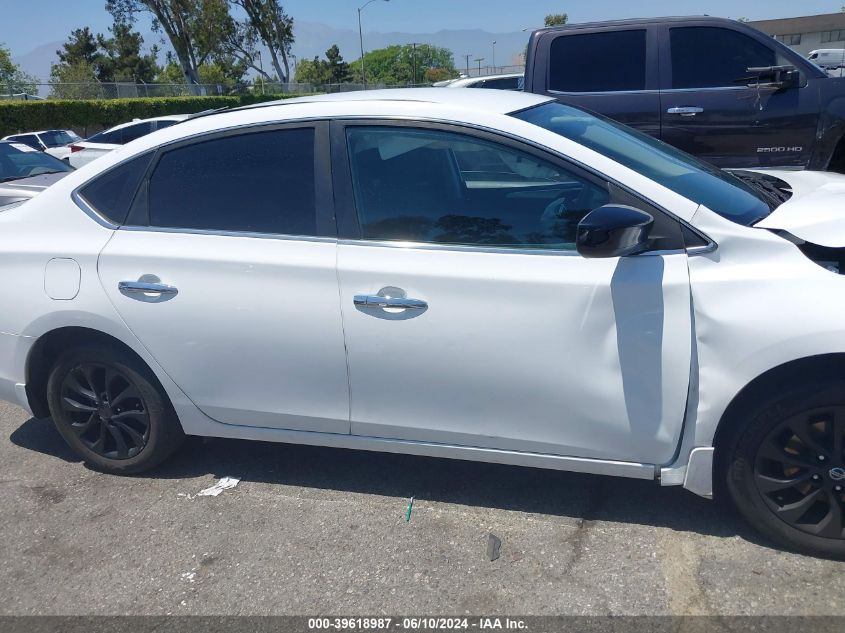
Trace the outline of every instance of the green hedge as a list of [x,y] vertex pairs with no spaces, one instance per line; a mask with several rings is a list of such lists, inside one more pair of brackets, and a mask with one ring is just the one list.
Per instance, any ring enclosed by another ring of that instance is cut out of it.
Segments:
[[283,95],[263,95],[184,97],[143,98],[92,100],[0,101],[0,137],[16,133],[56,128],[68,128],[85,132],[90,127],[98,129],[110,127],[137,118],[147,118],[171,114],[194,113],[216,108],[241,106],[254,103],[298,96],[287,94]]

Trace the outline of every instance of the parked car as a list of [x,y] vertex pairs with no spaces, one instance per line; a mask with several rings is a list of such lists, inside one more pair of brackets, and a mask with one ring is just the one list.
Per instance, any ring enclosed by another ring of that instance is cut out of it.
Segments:
[[35,196],[73,170],[68,164],[21,143],[0,140],[0,208],[13,203],[25,201]]
[[807,59],[823,69],[828,70],[832,70],[842,68],[845,64],[845,49],[818,49],[810,52]]
[[697,17],[624,20],[543,28],[532,33],[528,46],[525,91],[553,96],[559,101],[599,112],[722,167],[803,167],[815,170],[845,171],[845,79],[831,77],[787,46],[743,23],[719,18]]
[[118,125],[90,137],[82,141],[74,143],[69,148],[71,153],[69,159],[70,164],[76,168],[86,164],[97,158],[106,154],[123,145],[157,130],[165,128],[188,119],[192,115],[182,114],[177,114],[141,120],[137,119],[131,122]]
[[7,136],[1,140],[13,141],[25,144],[37,150],[42,151],[62,160],[67,160],[71,152],[69,145],[83,139],[72,130],[54,129]]
[[523,73],[491,75],[477,77],[463,77],[434,84],[435,87],[461,88],[479,88],[509,90],[522,90]]
[[143,138],[61,181],[27,204],[0,214],[0,267],[10,301],[0,313],[0,395],[40,417],[51,415],[64,439],[89,465],[111,473],[137,473],[156,466],[174,452],[185,435],[243,438],[466,459],[638,478],[682,486],[702,496],[727,493],[754,527],[789,547],[816,554],[845,556],[842,510],[845,480],[845,325],[845,221],[841,213],[845,175],[798,171],[744,172],[735,177],[622,125],[536,94],[430,88],[324,95],[238,109],[193,120]]

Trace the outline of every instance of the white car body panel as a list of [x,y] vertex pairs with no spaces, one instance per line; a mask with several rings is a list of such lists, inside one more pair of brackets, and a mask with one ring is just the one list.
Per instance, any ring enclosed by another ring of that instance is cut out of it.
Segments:
[[[339,246],[338,263],[350,375],[352,434],[531,452],[654,463],[668,463],[676,448],[685,409],[690,365],[690,302],[686,254],[586,260],[575,253],[526,254],[380,246],[362,243]],[[354,294],[373,294],[388,286],[401,288],[411,297],[428,302],[426,312],[387,314],[381,309],[353,307]]]
[[845,247],[845,210],[842,205],[845,194],[845,175],[831,173],[795,171],[758,170],[777,177],[789,183],[793,192],[792,198],[780,206],[775,211],[755,225],[756,227],[783,230],[805,241],[828,247]]
[[[347,369],[337,292],[336,241],[285,240],[126,229],[117,231],[100,256],[99,272],[105,291],[127,325],[199,409],[217,421],[235,424],[338,433],[349,433]],[[119,281],[134,281],[151,274],[179,290],[177,295],[168,299],[120,293]]]
[[[818,234],[796,209],[816,213],[812,190],[832,201],[843,177],[789,171],[777,174],[795,187],[795,198],[754,228],[737,225],[596,152],[504,113],[550,100],[513,92],[430,89],[313,97],[194,119],[141,138],[68,175],[33,200],[0,213],[0,260],[8,298],[0,315],[0,397],[26,405],[27,353],[38,339],[54,329],[71,326],[95,329],[124,342],[149,365],[170,397],[186,433],[362,448],[652,478],[662,465],[661,483],[684,484],[706,495],[706,474],[685,472],[692,449],[710,449],[723,412],[747,383],[782,363],[819,354],[845,353],[842,325],[845,279],[808,260],[795,245],[765,229],[776,228],[842,245],[832,211],[817,211],[827,230]],[[572,253],[536,255],[357,244],[333,240],[304,241],[120,229],[87,216],[70,198],[73,191],[106,168],[161,144],[211,131],[280,121],[340,117],[444,121],[508,134],[573,159],[632,189],[713,239],[715,249],[588,261]],[[427,312],[411,319],[368,318],[352,305],[352,294],[377,292],[383,286],[397,286],[430,303]],[[71,300],[53,300],[45,293],[45,269],[53,258],[73,259],[81,270],[78,294]],[[117,282],[153,273],[180,289],[171,301],[145,303],[119,294]],[[255,368],[234,365],[226,375],[237,386],[235,399],[222,399],[219,363],[255,361]],[[259,370],[293,377],[289,384],[251,385]],[[289,281],[273,285],[279,267],[297,271]],[[250,401],[260,386],[283,394]],[[709,467],[708,450],[700,450],[695,463]],[[310,382],[291,374],[305,363]],[[351,392],[347,392],[344,343],[347,347]],[[284,358],[272,346],[281,343],[294,353]],[[613,278],[626,281],[615,293]],[[612,318],[624,306],[625,319]]]

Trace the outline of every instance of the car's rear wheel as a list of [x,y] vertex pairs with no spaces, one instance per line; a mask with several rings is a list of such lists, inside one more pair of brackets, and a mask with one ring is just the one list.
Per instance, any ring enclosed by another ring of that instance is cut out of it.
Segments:
[[793,549],[810,554],[841,558],[845,557],[845,381],[836,380],[809,387],[797,388],[775,395],[749,415],[730,445],[726,472],[728,489],[740,513],[764,534]]
[[90,465],[100,470],[118,474],[133,474],[152,468],[168,457],[183,442],[184,434],[166,395],[147,366],[133,355],[122,350],[103,346],[75,348],[64,353],[55,364],[49,377],[47,386],[50,411],[57,428],[72,449]]

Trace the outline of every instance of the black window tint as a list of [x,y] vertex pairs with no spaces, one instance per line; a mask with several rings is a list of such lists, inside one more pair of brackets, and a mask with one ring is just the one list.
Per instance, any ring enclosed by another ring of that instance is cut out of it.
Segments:
[[391,240],[530,248],[574,249],[576,225],[589,211],[608,202],[607,188],[586,180],[556,165],[515,149],[461,134],[429,130],[382,127],[351,127],[347,131],[356,207],[364,239]]
[[254,232],[294,235],[316,235],[315,175],[314,166],[314,128],[298,128],[230,136],[196,143],[166,152],[157,164],[149,185],[150,223],[155,226],[210,230]]
[[489,89],[512,90],[519,90],[519,77],[513,77],[511,78],[486,79],[481,85],[477,85],[474,87]]
[[145,122],[123,128],[122,133],[122,144],[125,144],[150,133],[153,131],[152,122]]
[[684,27],[671,29],[670,34],[672,72],[672,87],[677,89],[688,88],[721,87],[742,85],[741,78],[748,76],[748,67],[762,67],[775,65],[777,56],[773,49],[747,35],[730,29],[715,27]]
[[18,136],[15,140],[20,143],[22,143],[39,151],[43,149],[36,135],[29,134],[31,135],[22,135]]
[[163,129],[171,126],[180,121],[170,120],[160,120],[156,122],[156,129]]
[[86,140],[94,143],[113,144],[123,144],[122,137],[123,130],[119,129],[117,130],[104,131],[90,137]]
[[81,195],[91,207],[116,224],[124,223],[134,196],[151,160],[153,154],[150,152],[128,161],[108,171],[83,187],[80,191]]
[[641,90],[645,88],[646,66],[646,30],[629,30],[627,31],[605,32],[559,36],[551,43],[549,89],[562,92],[600,92]]

